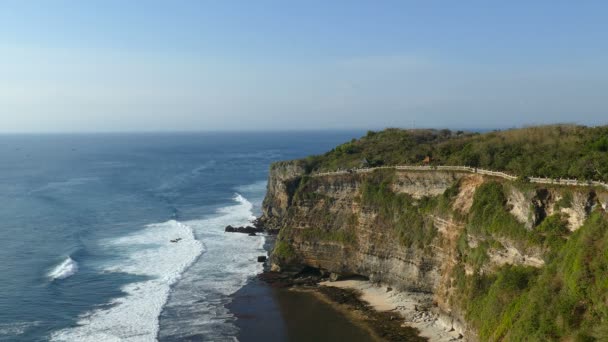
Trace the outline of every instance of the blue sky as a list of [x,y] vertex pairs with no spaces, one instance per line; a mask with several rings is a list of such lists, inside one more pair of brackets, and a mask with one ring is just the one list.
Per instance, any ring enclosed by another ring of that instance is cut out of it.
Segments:
[[261,130],[408,127],[498,128],[569,121],[589,125],[608,124],[608,43],[607,2],[596,1],[215,1],[2,1],[0,12],[0,132],[43,131]]

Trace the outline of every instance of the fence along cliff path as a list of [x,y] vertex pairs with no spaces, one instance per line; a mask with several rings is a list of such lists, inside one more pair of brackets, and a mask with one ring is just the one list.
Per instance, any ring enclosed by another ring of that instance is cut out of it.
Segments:
[[[413,171],[462,171],[498,177],[510,180],[515,180],[519,177],[502,172],[488,170],[466,166],[427,166],[405,165],[401,165],[399,166],[384,166],[368,168],[357,168],[346,170],[342,170],[327,172],[313,173],[309,176],[317,177],[353,173],[364,173],[373,172],[374,170],[383,169],[408,170]],[[576,186],[599,186],[608,189],[608,184],[597,181],[580,181],[576,179],[559,179],[536,177],[528,177],[529,182],[541,184],[550,184]]]

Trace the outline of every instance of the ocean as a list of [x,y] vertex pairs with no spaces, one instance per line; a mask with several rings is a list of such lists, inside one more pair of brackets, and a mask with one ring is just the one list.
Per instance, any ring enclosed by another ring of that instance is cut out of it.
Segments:
[[265,237],[223,233],[226,225],[245,225],[260,213],[269,166],[272,161],[298,158],[324,152],[364,132],[211,133],[0,135],[0,341],[175,341],[179,340],[232,341],[245,334],[239,330],[238,318],[229,308],[234,294],[262,271],[262,265],[256,262],[257,255],[265,255]]

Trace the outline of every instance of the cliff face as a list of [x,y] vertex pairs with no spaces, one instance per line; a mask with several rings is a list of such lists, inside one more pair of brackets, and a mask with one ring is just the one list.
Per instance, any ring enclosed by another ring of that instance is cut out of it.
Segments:
[[[440,246],[432,245],[433,253],[424,253],[416,247],[403,247],[396,230],[378,226],[376,209],[361,203],[361,189],[362,183],[368,175],[347,175],[312,178],[302,181],[297,198],[292,194],[284,193],[270,197],[278,200],[273,207],[277,208],[286,203],[286,199],[291,198],[291,204],[288,208],[274,211],[284,213],[282,217],[273,216],[273,221],[278,222],[281,229],[280,241],[287,241],[293,248],[297,257],[287,263],[277,260],[278,265],[297,268],[306,265],[345,275],[350,274],[364,275],[373,280],[392,284],[400,288],[431,292],[441,274],[437,267],[445,257]],[[425,178],[422,173],[402,172],[391,186],[394,192],[410,194],[417,197],[441,193],[465,174],[454,173],[437,173]],[[456,229],[456,226],[446,226],[446,230]]]
[[[399,289],[425,292],[432,294],[439,310],[451,317],[448,324],[474,339],[477,333],[475,328],[466,322],[465,310],[461,304],[463,277],[490,273],[506,265],[520,265],[535,269],[544,267],[547,251],[546,244],[529,242],[521,237],[538,228],[549,216],[566,220],[568,229],[574,231],[580,227],[595,207],[606,207],[607,195],[591,189],[544,188],[527,184],[523,185],[465,172],[431,171],[390,171],[319,176],[307,176],[302,163],[296,161],[276,163],[271,168],[267,195],[264,202],[263,219],[269,227],[281,230],[271,260],[276,270],[295,271],[310,267],[341,275],[361,275]],[[500,204],[493,215],[487,213],[493,202],[484,203],[488,198]],[[501,231],[500,224],[511,228]],[[493,200],[495,193],[503,197]]]
[[266,195],[263,204],[263,220],[265,220],[267,226],[273,229],[279,229],[281,226],[281,221],[287,216],[287,210],[291,204],[294,194],[305,171],[303,163],[296,161],[282,162],[273,163],[270,169]]

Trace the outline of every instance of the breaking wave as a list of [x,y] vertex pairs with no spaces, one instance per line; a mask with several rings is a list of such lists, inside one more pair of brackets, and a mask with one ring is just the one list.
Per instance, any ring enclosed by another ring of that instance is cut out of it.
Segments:
[[109,305],[81,314],[75,327],[60,330],[51,334],[51,341],[128,341],[132,342],[161,340],[182,340],[195,336],[213,340],[234,339],[238,331],[234,323],[235,318],[224,306],[231,301],[230,295],[245,285],[249,278],[262,271],[262,265],[256,262],[256,257],[266,253],[263,247],[266,239],[262,236],[249,236],[245,234],[227,234],[223,232],[226,225],[247,225],[255,218],[252,211],[254,206],[249,200],[237,193],[233,198],[235,204],[218,209],[215,215],[205,219],[180,222],[174,220],[148,226],[142,230],[130,235],[105,241],[103,248],[121,257],[112,264],[106,266],[102,271],[125,273],[147,277],[146,280],[128,284],[122,288],[126,296],[113,299]]
[[263,267],[257,260],[257,256],[268,254],[264,249],[265,237],[243,234],[225,233],[224,229],[228,224],[240,226],[250,224],[254,217],[252,210],[254,206],[248,199],[237,193],[234,197],[235,204],[218,209],[217,214],[205,219],[186,222],[192,226],[198,238],[204,241],[207,249],[205,255],[192,265],[173,288],[170,299],[165,306],[161,318],[159,338],[164,341],[200,340],[217,341],[235,341],[238,330],[235,324],[236,317],[225,307],[232,300],[231,295],[245,285],[249,279],[262,271]]
[[185,224],[172,220],[167,222],[149,225],[144,229],[130,235],[106,241],[104,247],[121,255],[120,262],[105,267],[104,271],[126,273],[149,277],[147,280],[129,284],[121,289],[128,295],[111,300],[109,308],[93,310],[80,316],[77,327],[60,330],[51,335],[53,341],[148,341],[155,340],[158,332],[159,322],[158,317],[169,295],[171,285],[177,281],[181,275],[196,259],[204,250],[202,243],[195,239],[192,228]]
[[53,280],[64,279],[69,277],[73,275],[78,272],[78,263],[69,257],[67,257],[64,261],[51,270],[48,274],[48,277]]

